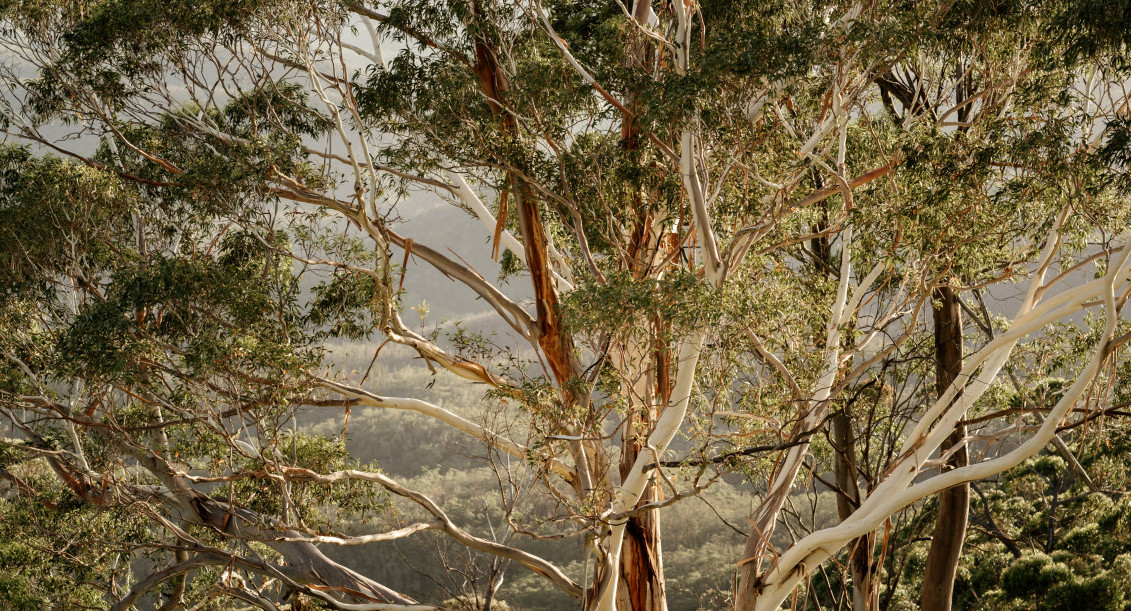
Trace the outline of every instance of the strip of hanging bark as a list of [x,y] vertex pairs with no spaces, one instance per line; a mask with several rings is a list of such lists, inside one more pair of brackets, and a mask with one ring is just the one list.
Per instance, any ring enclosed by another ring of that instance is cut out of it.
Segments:
[[496,224],[493,235],[492,242],[492,255],[493,260],[498,261],[500,250],[501,237],[506,225],[508,214],[508,199],[509,191],[503,190],[500,198],[499,209],[496,220]]
[[[572,340],[564,335],[560,319],[560,312],[548,255],[548,244],[537,201],[529,186],[520,176],[508,172],[507,180],[517,208],[526,264],[530,273],[534,291],[539,344],[556,380],[562,388],[575,372]],[[519,133],[519,127],[513,114],[503,106],[509,86],[494,49],[483,37],[475,41],[475,73],[493,114],[499,119],[503,133],[512,137]],[[472,4],[473,14],[483,15],[481,4],[476,0]]]
[[398,285],[398,292],[402,291],[407,268],[412,251],[413,243],[413,239],[409,238],[405,238],[403,245],[404,255],[402,263],[402,268]]

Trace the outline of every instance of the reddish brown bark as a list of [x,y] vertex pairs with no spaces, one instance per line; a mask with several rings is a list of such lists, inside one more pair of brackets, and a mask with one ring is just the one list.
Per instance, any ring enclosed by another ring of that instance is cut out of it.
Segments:
[[[547,239],[537,199],[527,183],[520,177],[510,172],[508,179],[519,216],[519,226],[523,244],[525,262],[530,272],[535,296],[536,316],[539,333],[538,342],[557,382],[562,389],[575,373],[572,339],[564,333],[560,316],[559,304],[550,264]],[[476,39],[474,70],[482,90],[492,111],[501,123],[504,133],[512,137],[517,136],[519,129],[513,114],[506,112],[506,95],[509,89],[507,78],[494,48],[484,37]],[[473,13],[479,17],[483,14],[481,2],[473,2]],[[563,390],[563,399],[569,401],[568,391]]]
[[545,232],[536,201],[530,194],[527,185],[517,180],[518,192],[522,194],[518,198],[519,221],[527,265],[530,272],[535,295],[536,317],[539,329],[539,343],[556,380],[563,389],[563,399],[568,400],[569,391],[564,386],[574,375],[574,349],[572,339],[565,331],[562,324],[558,299],[551,270]]
[[[955,578],[966,530],[969,507],[969,484],[962,484],[939,493],[938,514],[923,579],[921,608],[925,611],[951,611]],[[940,397],[961,372],[963,340],[961,314],[957,295],[951,287],[945,286],[936,290],[934,307],[937,393]],[[944,453],[959,444],[966,434],[965,424],[959,423],[940,449]],[[945,471],[968,465],[967,449],[963,445],[947,460]]]
[[[858,469],[856,461],[856,445],[849,415],[842,411],[834,416],[831,421],[835,454],[835,473],[837,488],[837,499],[838,516],[842,522],[848,519],[859,506],[861,500],[858,485]],[[849,565],[851,571],[853,587],[853,610],[864,611],[876,608],[879,590],[874,584],[875,570],[872,555],[875,543],[875,531],[856,539],[849,545],[850,555]]]
[[[622,548],[619,585],[617,595],[617,609],[627,611],[658,611],[666,609],[665,581],[663,575],[660,533],[660,519],[658,510],[648,510],[630,519],[626,527]],[[642,448],[642,439],[626,439],[620,467],[621,480],[626,478]],[[657,486],[649,484],[639,502],[645,504],[660,499],[660,492]]]

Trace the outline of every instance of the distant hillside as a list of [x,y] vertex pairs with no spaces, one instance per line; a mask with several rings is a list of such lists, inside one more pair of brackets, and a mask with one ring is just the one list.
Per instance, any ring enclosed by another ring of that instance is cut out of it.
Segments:
[[[397,231],[419,243],[427,245],[453,259],[467,264],[513,299],[520,302],[530,299],[532,293],[526,277],[515,277],[505,284],[498,281],[501,268],[491,257],[491,236],[483,225],[463,211],[443,201],[433,194],[420,194],[413,197],[411,204],[400,208],[405,220],[396,226]],[[431,312],[427,322],[434,324],[443,319],[462,319],[490,308],[469,289],[425,264],[412,258],[408,266],[404,286],[406,292],[405,307],[414,306],[427,299]]]

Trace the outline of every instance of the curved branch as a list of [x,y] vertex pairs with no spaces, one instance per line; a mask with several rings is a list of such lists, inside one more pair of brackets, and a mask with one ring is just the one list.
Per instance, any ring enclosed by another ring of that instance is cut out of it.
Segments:
[[[288,578],[303,584],[323,584],[328,590],[344,594],[347,599],[368,603],[393,603],[399,605],[415,605],[416,601],[331,560],[311,543],[286,541],[285,538],[301,538],[302,534],[292,530],[260,527],[265,518],[257,513],[197,491],[189,481],[158,455],[150,450],[119,440],[117,445],[132,456],[161,482],[164,486],[130,486],[120,488],[139,500],[146,498],[156,501],[167,507],[176,519],[210,528],[223,535],[242,540],[263,540],[282,557],[287,566]],[[150,510],[162,523],[187,541],[200,544],[169,521]],[[326,596],[329,602],[340,602]],[[315,591],[322,586],[311,586]]]
[[391,492],[414,501],[442,522],[444,531],[459,542],[467,547],[516,561],[531,570],[545,577],[576,599],[582,596],[584,589],[567,576],[555,565],[539,557],[524,551],[471,535],[454,524],[437,504],[424,494],[404,487],[393,480],[381,474],[352,470],[346,470],[325,474],[321,474],[305,469],[283,467],[283,472],[285,476],[295,479],[303,479],[323,483],[331,483],[350,479],[377,483]]
[[[480,425],[450,411],[422,400],[409,398],[383,397],[362,389],[324,378],[312,376],[312,380],[322,387],[352,398],[358,405],[413,411],[439,420],[457,429],[504,451],[519,459],[526,460],[530,457],[530,449]],[[550,469],[569,480],[574,477],[572,470],[555,460],[550,463]]]
[[365,535],[342,537],[329,536],[297,537],[284,537],[276,540],[287,541],[330,544],[340,546],[355,546],[378,542],[392,541],[406,537],[421,531],[443,528],[443,524],[439,519],[426,522],[419,522],[388,532]]
[[[914,484],[914,476],[920,473],[922,465],[917,456],[922,451],[933,451],[937,443],[903,453],[890,468],[887,476],[847,520],[836,526],[815,532],[804,538],[782,555],[763,581],[765,588],[757,600],[757,609],[775,609],[804,577],[807,568],[815,567],[853,539],[878,527],[888,516],[922,499],[954,486],[992,476],[1012,468],[1038,452],[1054,439],[1060,424],[1100,373],[1101,366],[1111,353],[1119,318],[1115,286],[1128,276],[1127,264],[1131,254],[1129,250],[1108,274],[1092,283],[1101,282],[1106,314],[1106,323],[1104,333],[1089,362],[1047,415],[1036,433],[1003,456],[946,472]],[[967,402],[961,397],[947,408],[947,417],[941,418],[933,431],[924,431],[921,439],[946,434],[953,428],[953,420],[965,414]],[[1035,317],[1041,308],[1032,308],[1031,301],[1036,288],[1040,286],[1046,264],[1033,280],[1029,297],[1021,309]],[[1055,242],[1051,236],[1044,261],[1050,260]],[[1053,313],[1067,314],[1062,307],[1053,309]],[[1016,338],[1006,348],[1016,343]]]
[[137,583],[126,596],[110,607],[110,611],[127,611],[147,592],[155,588],[165,581],[174,577],[188,573],[202,566],[219,565],[229,564],[229,560],[201,554],[193,557],[186,561],[152,574]]
[[481,276],[437,251],[427,246],[401,236],[393,231],[388,229],[389,240],[397,246],[409,250],[414,255],[430,264],[439,271],[449,277],[459,281],[470,288],[491,305],[514,330],[529,340],[537,336],[537,327],[533,318],[524,310]]

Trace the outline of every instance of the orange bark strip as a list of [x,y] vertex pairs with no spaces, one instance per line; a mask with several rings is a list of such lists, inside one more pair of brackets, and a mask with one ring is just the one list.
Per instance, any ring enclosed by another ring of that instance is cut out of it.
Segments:
[[403,291],[403,285],[408,265],[412,250],[413,242],[412,238],[406,238],[404,241],[404,256],[402,264],[402,268],[398,288],[398,292]]
[[501,236],[505,228],[508,215],[508,209],[507,205],[509,192],[505,190],[501,193],[499,208],[497,215],[496,226],[493,234],[492,245],[492,258],[497,262],[499,257]]
[[572,342],[565,335],[561,324],[558,300],[550,270],[546,237],[537,204],[532,197],[527,197],[528,188],[520,183],[519,188],[523,195],[519,198],[519,217],[527,265],[530,271],[535,294],[536,318],[540,335],[538,341],[546,356],[549,365],[560,386],[573,376],[572,358]]
[[[526,264],[530,271],[535,297],[538,342],[560,387],[574,375],[572,341],[565,335],[561,323],[558,299],[553,283],[548,252],[548,244],[537,201],[528,185],[519,177],[512,175],[508,179],[517,208]],[[505,111],[504,102],[509,87],[495,51],[485,39],[478,39],[475,45],[475,74],[492,111],[500,119],[504,133],[514,135],[518,133],[519,127],[513,115]],[[478,2],[473,2],[473,11],[482,13]]]
[[[885,165],[874,169],[849,180],[848,184],[850,188],[855,188],[887,175],[903,160],[898,154],[893,157],[892,161]],[[840,192],[840,186],[822,188],[810,194],[793,206],[799,208],[809,206],[820,202]]]

